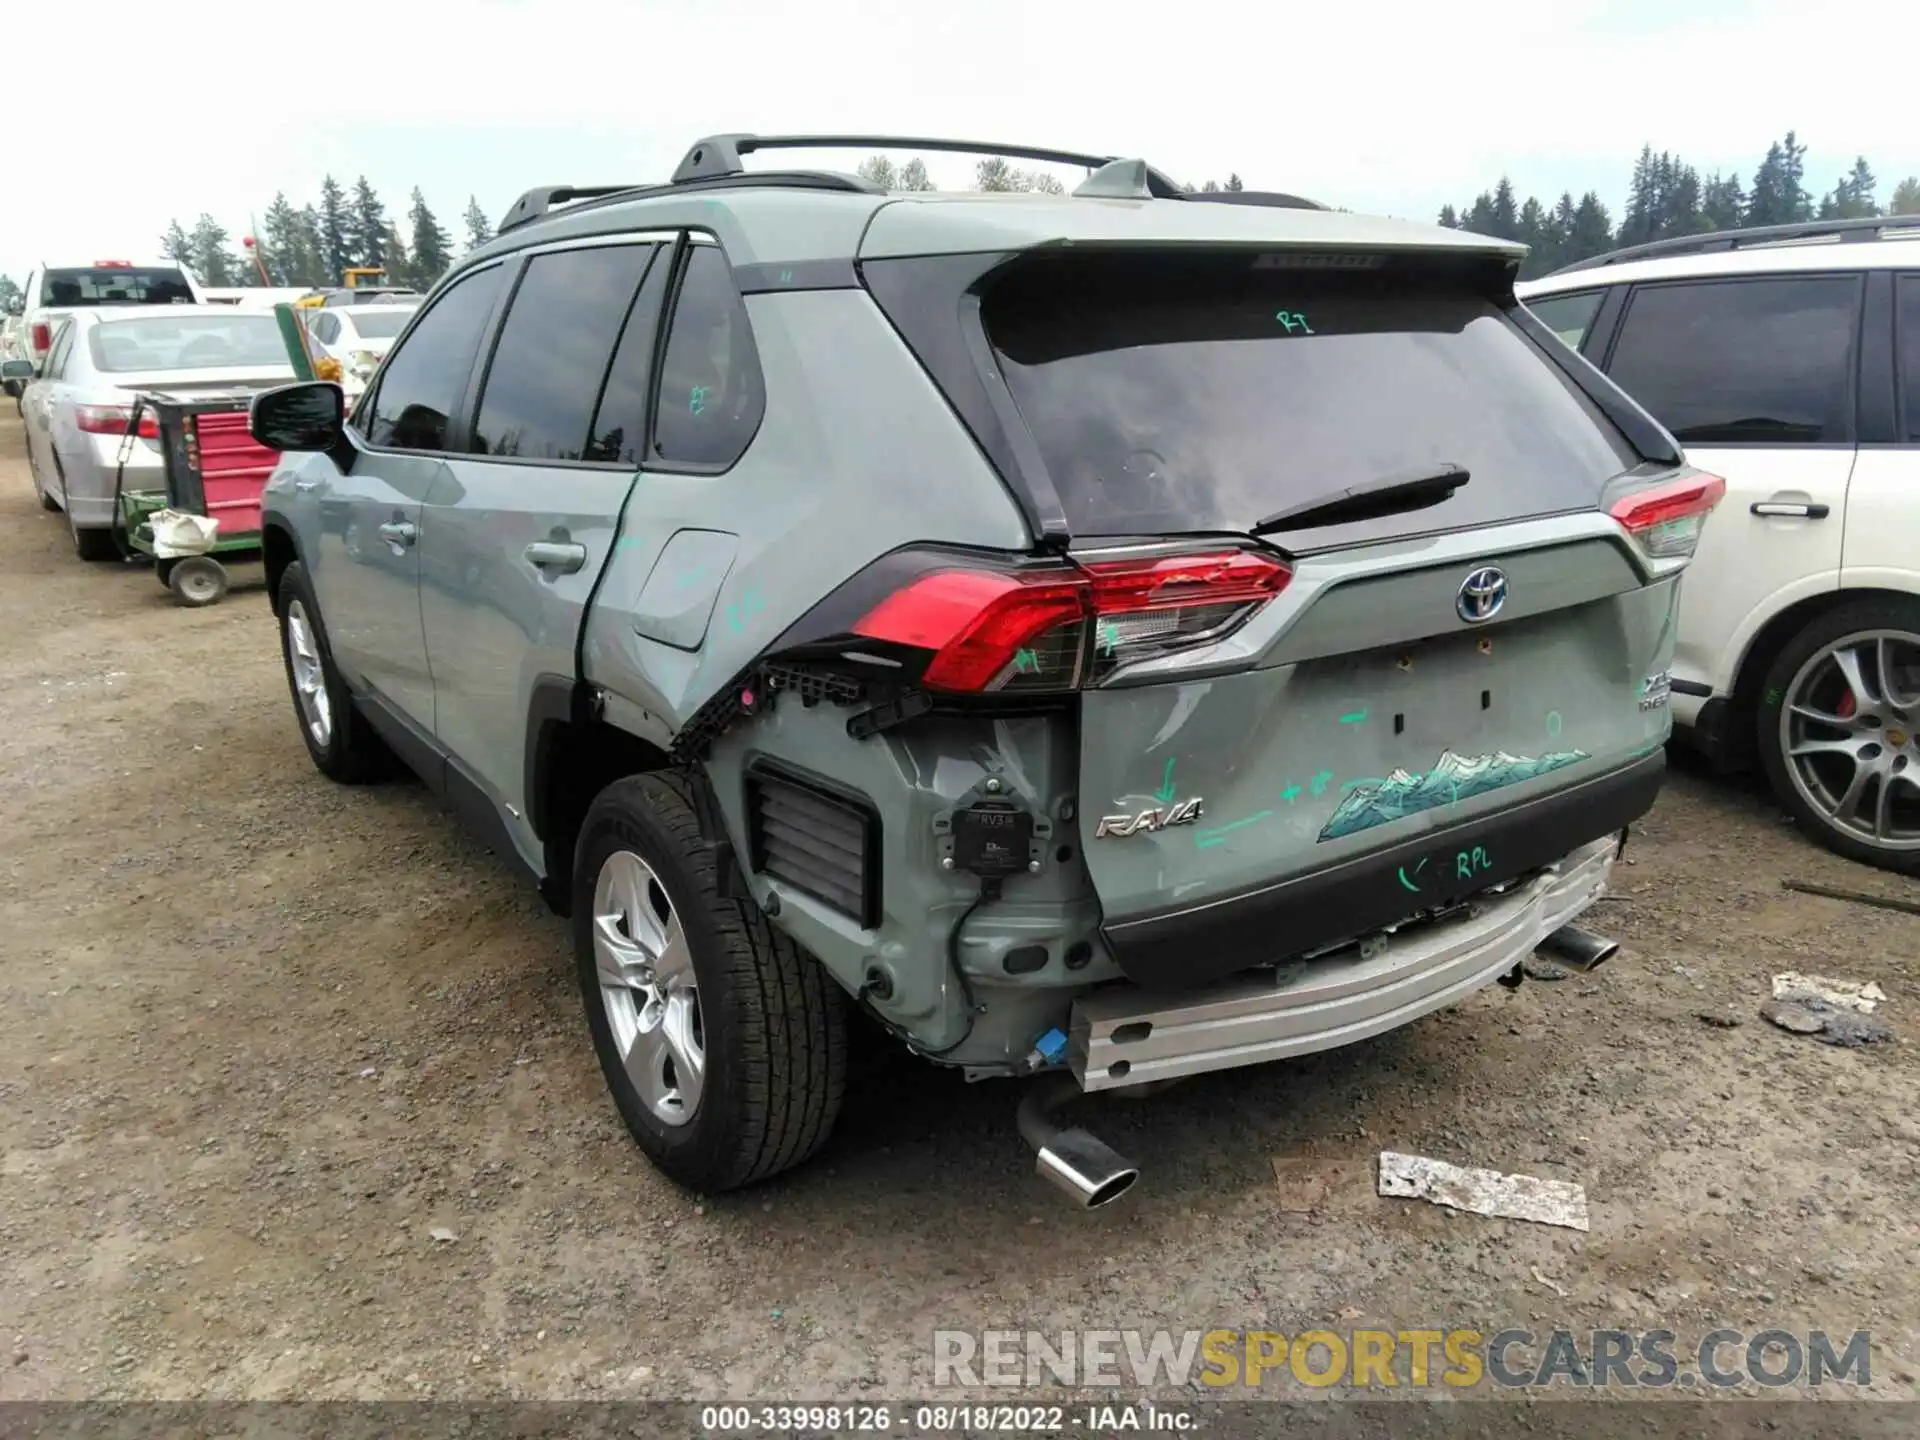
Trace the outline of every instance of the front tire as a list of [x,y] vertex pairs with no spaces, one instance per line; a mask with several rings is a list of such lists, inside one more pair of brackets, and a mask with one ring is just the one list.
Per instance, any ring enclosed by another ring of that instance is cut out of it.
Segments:
[[321,772],[339,783],[358,784],[384,778],[393,771],[392,753],[355,706],[332,658],[316,602],[302,565],[295,561],[284,570],[277,593],[283,658],[300,731],[311,759]]
[[772,926],[752,902],[719,896],[711,853],[703,843],[687,780],[647,774],[613,783],[595,799],[583,823],[574,861],[572,924],[579,980],[593,1044],[619,1112],[639,1147],[668,1177],[693,1190],[717,1194],[759,1181],[806,1161],[826,1142],[843,1100],[847,1052],[844,997],[817,963]]
[[1804,831],[1825,848],[1855,861],[1902,874],[1920,875],[1920,601],[1891,597],[1852,601],[1815,618],[1788,643],[1770,667],[1758,709],[1757,736],[1762,762],[1775,795]]

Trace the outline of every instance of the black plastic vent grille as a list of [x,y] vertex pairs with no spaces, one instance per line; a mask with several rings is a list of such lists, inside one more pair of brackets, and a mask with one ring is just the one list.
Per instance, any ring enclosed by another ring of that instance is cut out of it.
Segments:
[[877,925],[879,917],[879,821],[871,807],[854,798],[783,771],[757,765],[746,778],[752,869],[838,909],[867,929]]

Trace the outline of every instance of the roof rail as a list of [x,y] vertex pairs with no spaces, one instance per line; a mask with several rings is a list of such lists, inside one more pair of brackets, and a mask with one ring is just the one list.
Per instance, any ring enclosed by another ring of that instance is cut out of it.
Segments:
[[[870,151],[901,150],[983,155],[1078,166],[1094,172],[1124,157],[1096,155],[1041,147],[925,137],[874,135],[808,135],[764,136],[748,134],[726,134],[707,137],[695,143],[672,175],[673,184],[745,174],[740,157],[755,151],[773,149],[852,149]],[[1144,167],[1147,185],[1153,198],[1185,198],[1186,193],[1171,179],[1151,167]]]
[[1620,249],[1564,266],[1552,273],[1561,274],[1662,256],[1717,252],[1832,238],[1840,244],[1878,240],[1888,231],[1920,228],[1920,214],[1846,219],[1817,220],[1769,226],[1711,231],[1667,238]]

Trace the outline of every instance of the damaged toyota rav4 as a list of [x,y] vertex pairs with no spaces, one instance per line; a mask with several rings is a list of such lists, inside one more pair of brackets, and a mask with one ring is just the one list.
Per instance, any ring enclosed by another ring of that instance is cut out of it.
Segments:
[[[823,137],[703,139],[666,184],[532,190],[421,305],[348,418],[335,386],[292,385],[255,401],[254,436],[285,454],[265,496],[265,553],[299,731],[317,767],[345,782],[408,766],[569,917],[590,1034],[618,1109],[644,1152],[685,1186],[720,1192],[791,1168],[823,1145],[841,1103],[856,1008],[919,1054],[976,1078],[1037,1077],[1020,1110],[1042,1172],[1086,1206],[1117,1197],[1136,1172],[1089,1134],[1051,1118],[1055,1101],[1326,1049],[1396,1028],[1506,978],[1539,946],[1591,966],[1614,946],[1574,926],[1660,787],[1679,579],[1723,483],[1686,465],[1670,434],[1515,303],[1520,247],[1456,231],[1340,213],[1290,195],[1189,195],[1143,162],[1016,147],[998,152],[1088,168],[1072,195],[892,194],[839,171],[745,170],[740,156]],[[982,150],[962,143],[874,138],[861,147]]]

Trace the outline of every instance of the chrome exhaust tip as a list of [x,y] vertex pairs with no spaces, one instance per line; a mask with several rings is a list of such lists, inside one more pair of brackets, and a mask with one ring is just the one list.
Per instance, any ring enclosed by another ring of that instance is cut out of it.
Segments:
[[1539,953],[1583,971],[1592,971],[1613,957],[1619,949],[1618,942],[1594,934],[1569,923],[1549,935],[1537,949]]
[[1096,1209],[1115,1202],[1138,1180],[1139,1170],[1099,1139],[1081,1128],[1058,1131],[1052,1141],[1037,1151],[1036,1173],[1068,1195],[1082,1209]]
[[1139,1177],[1139,1169],[1087,1130],[1061,1127],[1050,1116],[1051,1111],[1080,1092],[1070,1073],[1057,1073],[1040,1078],[1022,1099],[1016,1118],[1021,1135],[1036,1151],[1036,1173],[1073,1199],[1079,1208],[1092,1210],[1111,1204],[1131,1189]]

